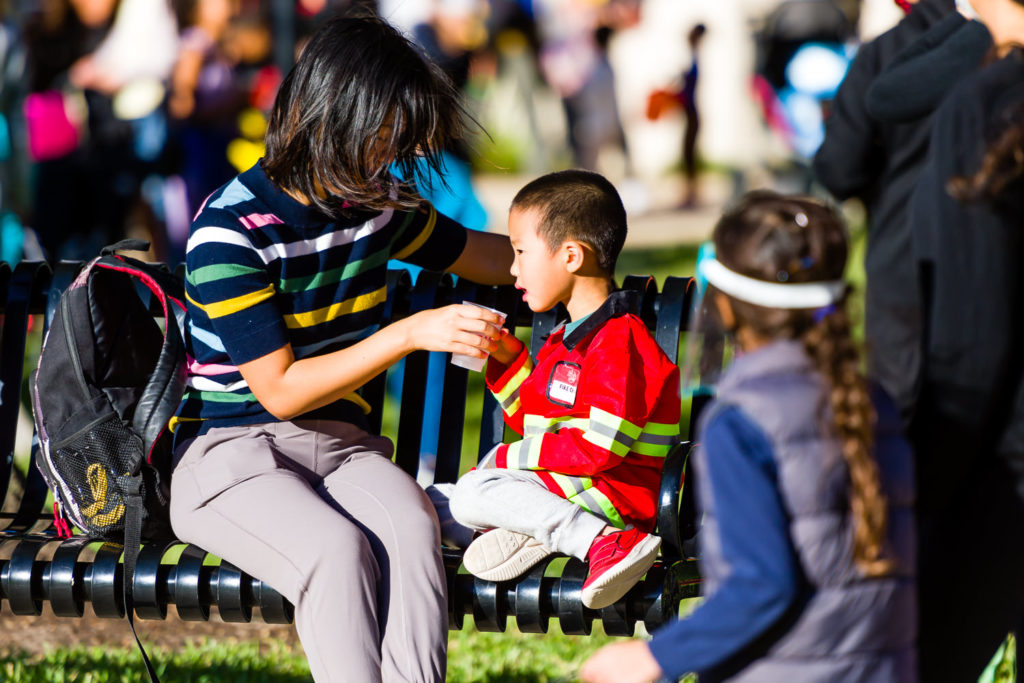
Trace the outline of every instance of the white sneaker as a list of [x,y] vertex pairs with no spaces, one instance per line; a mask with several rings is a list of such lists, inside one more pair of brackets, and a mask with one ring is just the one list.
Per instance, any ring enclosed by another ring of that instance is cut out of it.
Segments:
[[551,550],[532,537],[521,533],[498,528],[485,532],[470,544],[463,555],[463,564],[470,573],[479,578],[491,581],[507,581],[520,576],[543,559],[553,554]]

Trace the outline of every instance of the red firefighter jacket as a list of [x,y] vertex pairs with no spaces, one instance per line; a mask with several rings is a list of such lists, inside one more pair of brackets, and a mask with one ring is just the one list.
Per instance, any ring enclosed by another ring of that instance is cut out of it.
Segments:
[[678,367],[670,361],[639,318],[630,312],[635,306],[636,292],[616,292],[567,336],[562,326],[555,330],[540,349],[535,367],[526,348],[507,366],[490,359],[486,375],[488,385],[503,408],[506,423],[524,438],[498,447],[493,463],[495,467],[536,471],[548,488],[621,529],[629,523],[649,533],[655,527],[658,493],[664,460],[679,436],[680,388]]

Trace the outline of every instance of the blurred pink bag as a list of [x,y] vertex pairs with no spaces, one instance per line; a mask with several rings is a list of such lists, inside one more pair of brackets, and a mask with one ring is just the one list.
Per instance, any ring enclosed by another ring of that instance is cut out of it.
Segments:
[[81,137],[74,113],[66,95],[62,91],[53,90],[41,92],[31,93],[26,96],[24,106],[29,152],[32,161],[46,161],[66,156],[77,148]]

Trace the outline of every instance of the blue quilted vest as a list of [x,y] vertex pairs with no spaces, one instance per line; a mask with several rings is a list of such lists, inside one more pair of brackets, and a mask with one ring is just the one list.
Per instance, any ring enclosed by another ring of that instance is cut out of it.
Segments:
[[[800,607],[783,628],[759,648],[740,671],[730,670],[728,680],[766,682],[858,682],[917,681],[916,649],[917,624],[913,462],[911,449],[903,438],[896,408],[883,396],[877,396],[876,456],[889,506],[887,553],[895,562],[895,571],[882,578],[864,578],[853,561],[853,522],[848,499],[848,474],[838,441],[823,427],[831,421],[823,382],[799,342],[779,341],[737,358],[720,382],[716,399],[702,415],[701,428],[724,406],[736,406],[762,430],[773,448],[778,484],[789,521],[789,534],[802,571]],[[705,595],[712,595],[730,570],[721,552],[715,510],[729,501],[715,501],[706,478],[698,477],[698,494],[704,513],[701,541],[701,568],[706,581]],[[699,447],[696,451],[698,472],[705,471],[710,453]]]

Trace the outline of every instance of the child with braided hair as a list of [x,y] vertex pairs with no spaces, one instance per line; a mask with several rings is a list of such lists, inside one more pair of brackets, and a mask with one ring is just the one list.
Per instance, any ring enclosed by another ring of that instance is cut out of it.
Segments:
[[649,642],[631,641],[604,647],[585,664],[580,675],[587,682],[672,680],[688,672],[698,672],[701,681],[917,681],[914,486],[912,455],[892,401],[865,382],[845,305],[850,287],[842,280],[848,249],[845,225],[835,210],[819,202],[761,191],[748,195],[722,217],[713,234],[716,257],[700,263],[697,272],[708,284],[701,303],[698,328],[692,332],[720,362],[723,340],[731,339],[737,351],[716,386],[715,399],[700,416],[695,457],[699,500],[704,513],[700,557],[706,600],[691,616],[663,627]]

